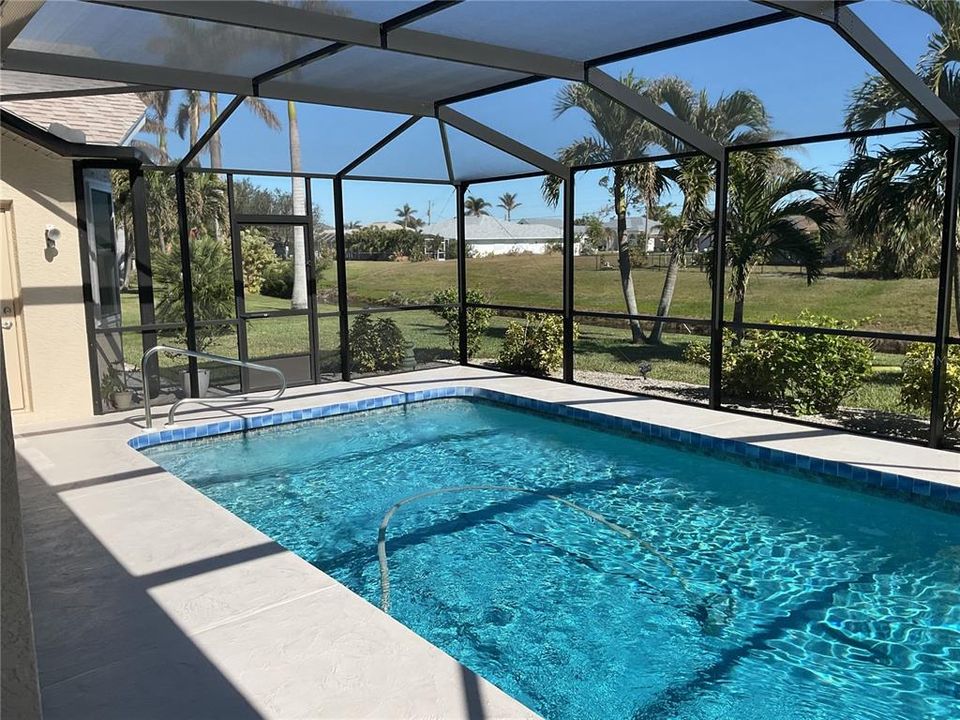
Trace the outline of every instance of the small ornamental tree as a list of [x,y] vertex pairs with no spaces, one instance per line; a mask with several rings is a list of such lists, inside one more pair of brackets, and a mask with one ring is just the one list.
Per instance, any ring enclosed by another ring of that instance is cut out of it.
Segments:
[[277,264],[279,260],[273,247],[257,228],[246,228],[241,231],[241,247],[244,289],[246,293],[259,294],[263,286],[265,277],[273,265]]
[[[456,288],[450,288],[434,293],[433,304],[440,306],[432,311],[445,321],[448,339],[451,348],[455,353],[459,351],[459,324],[458,293]],[[467,307],[467,351],[468,357],[474,357],[479,353],[484,332],[488,329],[493,313],[489,308]],[[486,302],[486,298],[481,291],[472,289],[467,291],[466,301],[470,304],[482,304]]]
[[349,341],[352,369],[360,373],[395,370],[401,366],[404,358],[405,341],[399,326],[391,318],[375,317],[367,313],[360,313],[356,317],[349,333]]

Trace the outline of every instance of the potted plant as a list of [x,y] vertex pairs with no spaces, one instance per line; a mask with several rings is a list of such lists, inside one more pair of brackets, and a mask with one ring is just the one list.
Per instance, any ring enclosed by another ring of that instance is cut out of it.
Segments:
[[[234,312],[232,269],[231,258],[224,245],[207,234],[194,235],[191,241],[191,267],[193,275],[193,307],[196,324],[195,347],[200,352],[206,351],[216,339],[230,330],[230,326],[223,324],[207,324],[202,321],[214,321],[232,317]],[[168,254],[160,256],[154,266],[154,286],[163,288],[163,292],[156,306],[156,320],[162,323],[182,323],[185,316],[180,248],[176,247]],[[210,370],[198,367],[198,397],[205,397],[210,383]],[[181,379],[184,395],[192,396],[189,370],[181,370]],[[182,347],[187,347],[185,331],[176,338]]]
[[133,392],[126,388],[124,381],[121,375],[113,365],[110,365],[101,379],[101,397],[109,401],[115,409],[122,410],[127,410],[133,407]]

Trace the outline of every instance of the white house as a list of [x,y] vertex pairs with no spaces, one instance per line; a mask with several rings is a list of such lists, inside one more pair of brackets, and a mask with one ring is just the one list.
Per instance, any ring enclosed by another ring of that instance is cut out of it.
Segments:
[[[500,255],[514,253],[543,254],[558,246],[563,240],[562,228],[544,224],[504,221],[488,215],[466,216],[465,222],[466,243],[473,248],[474,253],[478,256]],[[451,218],[420,228],[425,235],[435,235],[452,241],[456,241],[456,218]],[[575,253],[579,254],[579,242],[575,242]]]

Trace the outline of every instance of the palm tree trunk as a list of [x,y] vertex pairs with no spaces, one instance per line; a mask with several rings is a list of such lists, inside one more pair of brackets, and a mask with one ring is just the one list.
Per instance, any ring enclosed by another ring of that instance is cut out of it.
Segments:
[[[679,271],[681,253],[676,246],[671,253],[661,294],[656,315],[660,318],[668,315],[674,294]],[[661,344],[664,324],[659,318],[654,325],[648,340],[649,344]]]
[[[294,280],[291,301],[291,308],[295,310],[306,309],[307,303],[306,262],[304,228],[299,226],[294,226],[293,233],[294,237],[293,246]],[[295,103],[289,100],[287,104],[289,131],[289,143],[291,167],[292,172],[297,173],[301,171],[301,152],[299,130]],[[304,178],[299,177],[292,177],[292,193],[293,211],[297,216],[306,214]]]
[[[222,148],[219,133],[217,131],[210,140],[209,148],[211,167],[216,169],[222,167]],[[218,106],[218,94],[210,91],[208,101],[208,110],[210,125],[213,125],[219,115]]]
[[955,260],[954,264],[953,273],[954,309],[957,327],[957,333],[960,337],[960,267],[958,267],[959,263]]
[[[618,263],[622,288],[628,315],[637,315],[638,313],[630,260],[629,243],[626,230],[627,206],[624,194],[624,178],[618,167],[614,172],[614,201],[617,220],[618,244]],[[629,321],[631,332],[631,339],[634,344],[640,344],[645,342],[646,338],[639,321],[634,318]]]

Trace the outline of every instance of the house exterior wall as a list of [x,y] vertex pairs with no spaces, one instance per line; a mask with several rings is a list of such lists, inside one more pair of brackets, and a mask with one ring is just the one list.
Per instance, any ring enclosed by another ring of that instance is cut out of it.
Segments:
[[[562,239],[551,239],[508,242],[489,240],[471,240],[468,236],[466,244],[473,249],[474,256],[481,257],[497,255],[529,253],[534,254],[545,254]],[[575,243],[574,254],[579,254],[579,243]]]
[[[11,209],[21,292],[21,303],[27,373],[27,409],[13,413],[16,424],[92,416],[93,409],[81,271],[81,252],[77,224],[73,161],[56,156],[5,129],[0,136],[0,201],[9,201]],[[45,230],[48,225],[54,225],[61,233],[56,255],[46,251]]]

